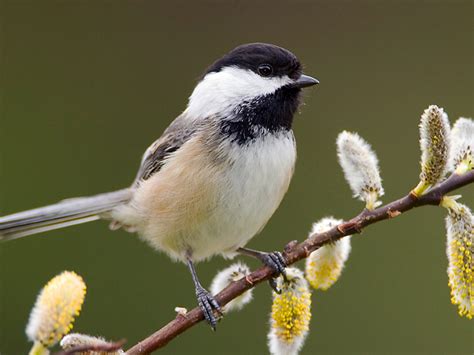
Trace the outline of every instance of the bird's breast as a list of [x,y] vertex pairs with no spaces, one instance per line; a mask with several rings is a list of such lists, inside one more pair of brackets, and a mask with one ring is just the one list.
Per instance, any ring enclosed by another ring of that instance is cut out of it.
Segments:
[[228,230],[228,234],[231,241],[231,248],[244,246],[251,238],[261,230],[278,207],[288,188],[293,174],[296,157],[296,148],[293,134],[290,130],[274,134],[270,134],[256,139],[245,145],[232,144],[228,152],[231,163],[225,173],[226,185],[222,191],[220,196],[222,208],[218,218]]

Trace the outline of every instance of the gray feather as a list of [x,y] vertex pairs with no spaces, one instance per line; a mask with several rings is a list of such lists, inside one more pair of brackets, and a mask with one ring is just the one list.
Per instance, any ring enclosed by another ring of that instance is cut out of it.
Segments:
[[0,217],[0,241],[4,241],[63,227],[76,224],[83,223],[98,219],[118,205],[125,203],[129,201],[132,193],[130,189],[125,189],[114,192],[105,193],[89,197],[82,197],[65,200],[55,204]]
[[181,146],[189,140],[198,129],[196,124],[192,124],[184,115],[181,115],[176,118],[164,132],[161,137],[152,144],[146,151],[143,157],[138,173],[136,177],[135,184],[148,179],[153,175],[158,172],[165,163],[170,154],[177,151]]

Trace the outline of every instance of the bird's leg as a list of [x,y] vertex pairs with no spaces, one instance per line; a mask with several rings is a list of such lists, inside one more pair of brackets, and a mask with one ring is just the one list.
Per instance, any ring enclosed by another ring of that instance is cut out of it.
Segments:
[[216,329],[217,320],[214,314],[213,310],[216,310],[219,315],[222,316],[222,311],[220,306],[213,296],[202,286],[199,280],[192,260],[188,256],[187,260],[187,264],[191,273],[195,288],[198,303],[203,313],[206,320],[211,326],[213,330],[217,330]]
[[[269,267],[274,270],[274,276],[276,277],[281,274],[286,281],[286,273],[285,269],[286,267],[286,263],[281,253],[277,251],[268,253],[269,252],[263,252],[247,248],[240,248],[236,251],[242,254],[253,257],[261,261],[265,265]],[[279,293],[282,291],[278,290],[275,278],[271,278],[269,281],[270,286],[275,292]]]

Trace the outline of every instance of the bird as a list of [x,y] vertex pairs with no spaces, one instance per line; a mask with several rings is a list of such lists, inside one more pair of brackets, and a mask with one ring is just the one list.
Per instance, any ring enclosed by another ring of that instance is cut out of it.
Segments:
[[288,189],[294,171],[296,159],[296,145],[292,126],[294,117],[302,102],[302,89],[318,84],[318,80],[303,73],[301,61],[290,51],[276,45],[265,43],[250,43],[238,46],[222,56],[208,67],[198,81],[188,100],[186,108],[166,129],[163,133],[144,153],[136,178],[130,186],[121,190],[85,197],[70,198],[51,205],[0,217],[0,240],[5,241],[99,219],[109,220],[111,229],[122,229],[136,233],[153,248],[165,253],[173,260],[182,262],[188,266],[193,280],[197,302],[210,326],[215,330],[218,318],[222,315],[221,307],[212,294],[203,287],[197,275],[195,264],[217,255],[231,258],[240,253],[256,258],[273,269],[275,277],[285,273],[285,260],[280,252],[264,252],[246,248],[247,243],[262,230],[281,202]]

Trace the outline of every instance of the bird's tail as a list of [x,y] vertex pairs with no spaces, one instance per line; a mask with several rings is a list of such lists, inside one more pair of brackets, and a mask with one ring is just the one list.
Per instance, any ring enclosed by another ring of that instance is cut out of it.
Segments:
[[125,203],[130,200],[131,196],[130,188],[117,191],[88,197],[83,197],[68,199],[55,204],[0,217],[0,241],[5,241],[64,227],[96,220],[118,205]]

